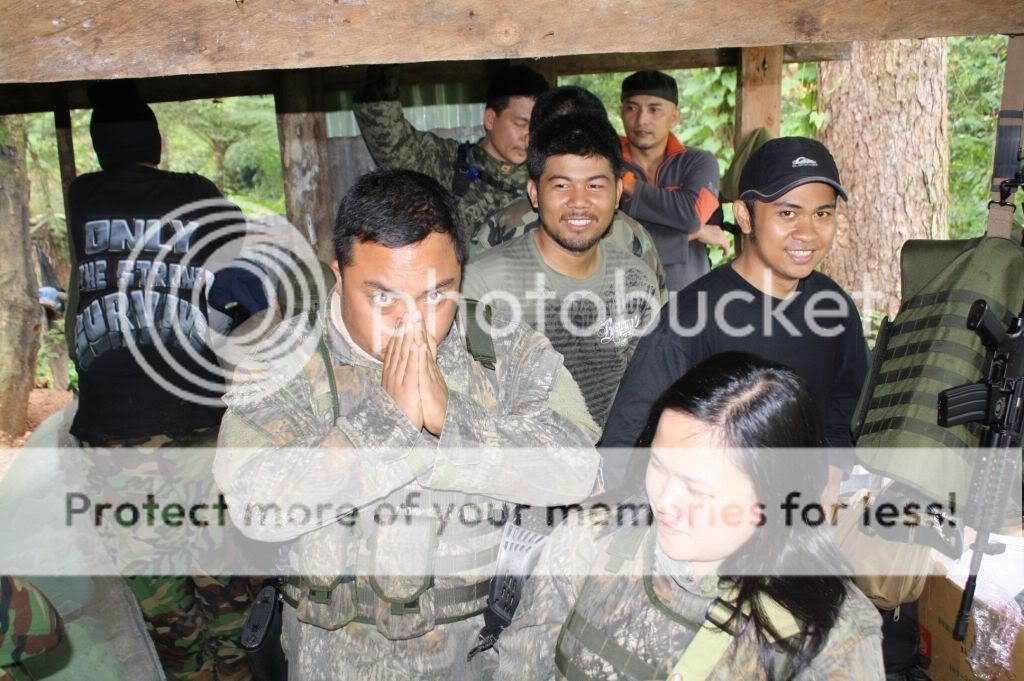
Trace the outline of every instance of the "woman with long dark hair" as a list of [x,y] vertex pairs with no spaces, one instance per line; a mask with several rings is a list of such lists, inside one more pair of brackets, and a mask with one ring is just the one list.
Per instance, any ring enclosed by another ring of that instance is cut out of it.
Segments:
[[[499,641],[499,679],[683,679],[883,679],[880,620],[875,607],[841,573],[843,561],[814,513],[803,516],[792,501],[817,499],[827,468],[809,452],[791,451],[817,445],[815,410],[805,387],[792,370],[745,353],[730,352],[707,358],[669,388],[654,405],[639,446],[652,448],[640,513],[592,510],[569,517],[552,535],[512,623]],[[633,526],[637,514],[651,521]]]

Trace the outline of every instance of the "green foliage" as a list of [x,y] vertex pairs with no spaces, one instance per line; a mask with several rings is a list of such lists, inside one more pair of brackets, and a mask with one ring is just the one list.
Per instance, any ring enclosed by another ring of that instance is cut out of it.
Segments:
[[162,166],[180,172],[197,172],[208,176],[226,193],[240,194],[258,203],[283,206],[283,190],[279,150],[272,97],[264,96],[166,103],[155,105],[154,109],[160,121],[166,144]]
[[785,64],[782,85],[782,115],[781,134],[785,136],[794,136],[815,137],[827,118],[826,114],[817,108],[818,77],[816,63]]
[[948,39],[949,55],[948,88],[950,157],[950,238],[968,238],[981,235],[985,231],[987,206],[992,170],[996,125],[1000,105],[1007,39],[1004,35],[974,37],[956,37]]

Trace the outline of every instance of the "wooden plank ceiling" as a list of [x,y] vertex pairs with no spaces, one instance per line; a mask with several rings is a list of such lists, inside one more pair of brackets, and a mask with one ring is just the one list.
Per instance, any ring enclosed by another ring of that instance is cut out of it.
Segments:
[[632,53],[952,35],[1024,32],[1024,0],[730,0],[394,0],[55,0],[5,0],[0,38],[0,83],[27,83],[310,68],[378,63],[533,58],[590,54]]

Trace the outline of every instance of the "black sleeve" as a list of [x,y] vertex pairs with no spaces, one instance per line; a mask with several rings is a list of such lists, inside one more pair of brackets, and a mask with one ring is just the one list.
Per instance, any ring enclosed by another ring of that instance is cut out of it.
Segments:
[[662,308],[660,321],[653,331],[641,339],[620,384],[599,444],[602,456],[602,469],[606,492],[624,491],[642,479],[641,468],[644,462],[628,450],[635,446],[647,423],[652,405],[669,386],[689,368],[694,339],[677,337],[667,321],[670,309],[668,305]]
[[202,225],[192,239],[192,243],[197,244],[205,240],[202,246],[193,256],[198,263],[204,263],[216,252],[218,263],[222,266],[237,257],[245,234],[246,220],[240,209],[223,195],[212,181],[198,174],[189,174],[193,186],[189,191],[191,201],[205,200],[210,202],[196,213]]
[[621,382],[604,429],[601,447],[634,447],[646,424],[652,404],[664,391],[689,368],[692,339],[677,337],[668,323],[669,309],[668,304],[662,308],[659,322],[652,332],[640,340]]
[[[839,337],[838,351],[825,425],[825,438],[828,446],[848,448],[854,445],[851,434],[851,426],[859,396],[868,372],[868,353],[860,316],[853,301],[847,297],[850,313],[844,322],[845,330]],[[848,470],[853,464],[852,457],[844,457],[831,462]]]

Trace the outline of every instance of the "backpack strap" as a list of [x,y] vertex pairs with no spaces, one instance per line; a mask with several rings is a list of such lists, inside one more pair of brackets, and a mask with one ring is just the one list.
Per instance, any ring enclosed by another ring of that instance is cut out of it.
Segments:
[[624,529],[615,534],[606,548],[607,560],[605,564],[605,570],[613,574],[618,573],[627,562],[635,559],[649,531],[647,527]]
[[[336,379],[333,368],[333,362],[328,348],[326,342],[326,333],[320,331],[317,348],[323,362],[329,387],[332,404],[332,411],[335,422],[340,417],[341,413],[339,396]],[[319,309],[320,307],[318,302],[314,300],[308,312],[308,323],[311,328],[315,330],[318,323]]]
[[[466,317],[465,322],[466,346],[471,355],[479,364],[492,371],[496,370],[496,354],[493,339],[488,331],[492,324],[493,312],[491,307],[472,299],[466,299]],[[478,308],[482,308],[483,319],[488,328],[481,326],[478,314]]]
[[[738,592],[734,588],[712,602],[705,613],[705,621],[672,670],[672,674],[680,674],[685,681],[705,681],[722,660],[743,626],[735,627],[736,621],[732,619],[736,612],[735,601]],[[771,626],[780,637],[776,639],[769,634],[769,641],[774,644],[781,640],[800,634],[802,629],[791,613],[773,599],[761,596],[759,607],[766,615]],[[739,613],[738,619],[746,623],[750,616],[749,611]],[[731,619],[733,626],[728,626]]]
[[454,173],[452,182],[451,193],[457,202],[469,191],[473,183],[480,181],[501,191],[508,193],[517,198],[525,194],[524,188],[492,174],[470,162],[470,150],[474,143],[468,142],[463,142],[458,147],[454,164]]
[[456,201],[462,198],[467,192],[477,177],[473,175],[473,169],[470,165],[469,160],[469,154],[470,142],[463,142],[458,147],[454,164],[454,174],[452,182],[451,192]]

